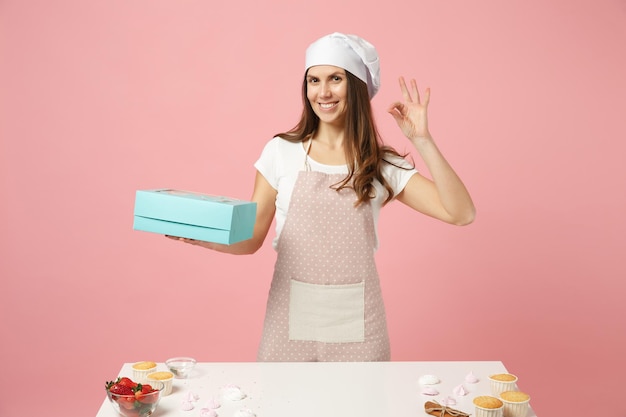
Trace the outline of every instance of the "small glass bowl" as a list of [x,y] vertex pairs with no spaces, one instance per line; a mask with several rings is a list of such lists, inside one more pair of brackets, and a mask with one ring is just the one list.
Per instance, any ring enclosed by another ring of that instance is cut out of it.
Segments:
[[196,359],[189,357],[174,357],[174,358],[167,359],[165,363],[169,370],[174,374],[175,378],[180,379],[186,379],[196,364]]
[[152,415],[156,409],[160,399],[164,385],[162,382],[156,381],[150,385],[157,391],[143,395],[137,398],[135,394],[131,395],[123,395],[111,393],[107,389],[107,396],[113,407],[120,416],[127,417],[147,417]]

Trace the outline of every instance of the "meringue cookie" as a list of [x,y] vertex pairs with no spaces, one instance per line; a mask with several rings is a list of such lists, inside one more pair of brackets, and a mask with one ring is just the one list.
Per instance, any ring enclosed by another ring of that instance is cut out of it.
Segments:
[[479,379],[472,373],[474,372],[470,372],[465,378],[465,382],[469,383],[474,384],[479,382]]
[[194,409],[194,406],[192,402],[188,401],[182,401],[181,404],[181,410],[184,411],[190,411]]
[[434,375],[424,375],[419,378],[419,383],[422,385],[434,385],[439,383],[440,381],[438,377]]
[[439,394],[439,391],[436,389],[430,386],[428,386],[424,388],[421,393],[424,395],[429,395],[434,396]]
[[468,394],[468,392],[462,383],[456,387],[453,390],[454,395],[460,396],[464,396]]
[[220,408],[221,404],[216,399],[212,398],[208,400],[207,401],[203,408],[214,409]]
[[190,391],[189,390],[186,394],[184,401],[190,402],[194,402],[199,400],[199,396],[197,393]]
[[441,404],[445,406],[452,406],[457,404],[457,402],[453,397],[449,396],[442,400],[441,399]]
[[233,414],[233,417],[256,417],[256,414],[249,409],[245,408],[238,410]]
[[230,384],[232,385],[228,385],[224,386],[222,390],[224,398],[231,401],[239,401],[247,397],[246,396],[246,395],[238,386]]
[[212,409],[206,408],[202,408],[200,412],[200,417],[217,417],[218,415],[216,411]]

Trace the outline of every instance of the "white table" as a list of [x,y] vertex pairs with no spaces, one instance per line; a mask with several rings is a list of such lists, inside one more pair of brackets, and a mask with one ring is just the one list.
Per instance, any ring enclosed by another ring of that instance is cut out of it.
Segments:
[[[153,417],[199,417],[202,409],[210,398],[216,399],[222,404],[216,411],[220,417],[233,417],[236,411],[243,408],[251,409],[258,417],[379,417],[428,416],[424,410],[424,402],[434,400],[441,401],[450,395],[458,401],[454,408],[474,415],[473,398],[478,395],[491,395],[487,375],[508,372],[501,361],[452,362],[379,362],[357,363],[352,362],[332,363],[261,363],[257,362],[241,363],[198,363],[188,379],[175,379],[171,396],[163,396]],[[434,396],[424,395],[418,380],[424,374],[436,375],[442,381],[433,387],[441,394]],[[238,385],[247,397],[240,401],[229,401],[221,397],[221,389],[228,384]],[[182,411],[181,404],[188,396],[191,391],[200,397],[192,411]],[[116,413],[106,397],[96,417],[117,417]],[[465,396],[454,396],[453,389],[462,383],[469,393]],[[131,363],[125,363],[118,375],[132,377]],[[471,372],[480,379],[476,384],[465,383],[465,376]],[[158,371],[167,369],[163,363],[158,363]],[[527,417],[536,416],[531,409]]]

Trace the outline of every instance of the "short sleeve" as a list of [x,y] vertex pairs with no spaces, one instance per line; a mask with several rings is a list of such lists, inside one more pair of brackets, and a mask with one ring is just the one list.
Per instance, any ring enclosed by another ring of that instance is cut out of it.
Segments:
[[381,168],[382,174],[390,185],[394,193],[394,197],[398,195],[405,187],[412,176],[418,172],[407,160],[399,156],[393,155],[387,155],[382,163]]
[[263,176],[274,189],[278,189],[277,160],[277,140],[275,137],[266,144],[259,158],[255,163],[254,166]]

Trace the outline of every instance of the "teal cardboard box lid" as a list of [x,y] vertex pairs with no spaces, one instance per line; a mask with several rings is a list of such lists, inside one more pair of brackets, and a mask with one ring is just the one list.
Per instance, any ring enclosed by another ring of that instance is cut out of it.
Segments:
[[136,190],[133,229],[156,233],[224,244],[230,244],[252,238],[256,216],[256,203],[222,196],[216,196],[194,192],[171,189]]

